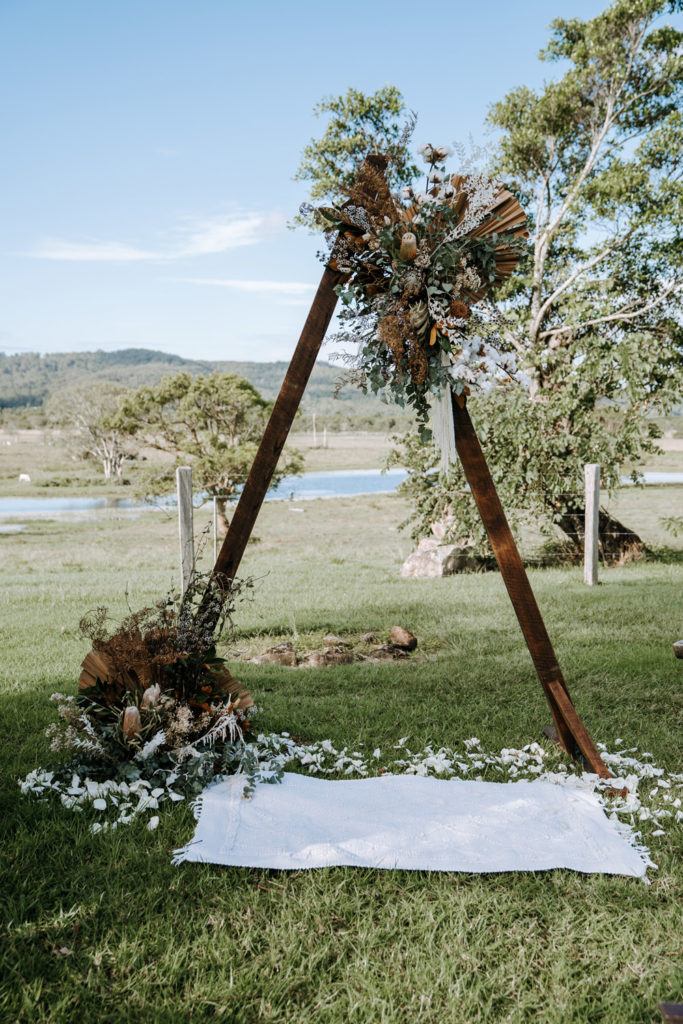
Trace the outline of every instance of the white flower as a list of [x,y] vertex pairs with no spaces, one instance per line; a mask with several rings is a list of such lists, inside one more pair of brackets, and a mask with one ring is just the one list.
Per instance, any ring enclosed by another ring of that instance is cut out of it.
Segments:
[[105,799],[101,798],[98,798],[93,801],[93,807],[98,810],[106,810],[107,805]]
[[159,823],[159,817],[155,815],[149,821],[147,825],[147,829],[151,831],[155,830]]
[[441,163],[447,159],[453,152],[452,148],[448,145],[438,146],[434,146],[431,144],[424,144],[416,150],[423,158],[426,164],[430,164]]
[[160,684],[154,684],[146,689],[143,693],[142,697],[141,706],[145,708],[155,707],[161,694]]

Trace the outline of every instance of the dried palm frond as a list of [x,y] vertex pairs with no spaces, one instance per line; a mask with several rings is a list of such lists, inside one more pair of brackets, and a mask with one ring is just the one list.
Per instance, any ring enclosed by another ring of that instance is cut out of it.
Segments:
[[[479,220],[478,224],[466,233],[464,237],[479,238],[495,235],[505,235],[509,237],[495,248],[495,284],[499,284],[513,272],[520,258],[520,254],[517,248],[510,244],[511,239],[529,238],[529,234],[524,211],[516,198],[505,188],[501,186],[492,204]],[[455,174],[450,180],[455,193],[454,197],[447,202],[455,214],[455,225],[461,224],[468,214],[470,202],[468,190],[468,177]],[[487,284],[476,290],[466,290],[462,296],[473,303],[482,300],[490,286]],[[420,212],[420,207],[416,202],[401,212],[401,219],[409,224]]]

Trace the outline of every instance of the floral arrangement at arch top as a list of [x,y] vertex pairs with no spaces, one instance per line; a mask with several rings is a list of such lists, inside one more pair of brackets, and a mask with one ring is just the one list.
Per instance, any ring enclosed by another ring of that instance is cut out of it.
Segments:
[[500,316],[491,305],[474,309],[493,287],[509,275],[525,252],[528,234],[524,212],[515,197],[498,182],[478,171],[461,174],[447,174],[445,163],[453,150],[428,144],[418,150],[429,167],[424,191],[406,186],[399,195],[391,193],[384,177],[391,155],[369,154],[345,203],[339,207],[321,207],[315,213],[332,249],[325,262],[347,278],[336,287],[343,306],[340,316],[342,328],[334,340],[355,343],[356,353],[342,356],[350,367],[345,379],[415,409],[422,431],[435,400],[446,391],[459,395],[473,387],[488,390],[497,382],[509,382],[517,372],[515,358],[499,332]]

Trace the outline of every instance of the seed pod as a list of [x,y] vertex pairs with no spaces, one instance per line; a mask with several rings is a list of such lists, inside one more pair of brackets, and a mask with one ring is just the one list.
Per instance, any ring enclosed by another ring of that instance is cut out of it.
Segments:
[[451,316],[460,319],[468,319],[471,315],[471,309],[465,302],[456,299],[451,304],[449,312]]
[[141,731],[141,721],[139,709],[133,705],[125,709],[122,731],[125,738],[130,738]]
[[414,233],[410,232],[405,232],[402,237],[400,249],[400,258],[406,260],[411,260],[415,258],[418,250],[417,243],[417,239]]

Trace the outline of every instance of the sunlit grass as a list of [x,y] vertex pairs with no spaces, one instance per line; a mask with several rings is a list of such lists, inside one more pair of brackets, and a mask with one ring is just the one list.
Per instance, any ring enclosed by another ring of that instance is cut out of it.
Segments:
[[[681,870],[675,830],[650,844],[658,868],[649,887],[635,879],[581,876],[564,871],[483,876],[338,869],[284,873],[187,864],[173,869],[170,851],[190,839],[194,822],[186,805],[164,814],[154,834],[141,823],[107,836],[92,836],[78,815],[20,798],[15,778],[51,758],[42,731],[52,716],[49,693],[74,688],[86,644],[76,633],[78,618],[94,604],[108,604],[115,615],[158,598],[178,574],[176,521],[154,513],[136,520],[77,524],[33,523],[27,533],[0,537],[4,559],[0,611],[0,736],[2,740],[2,860],[0,962],[0,1019],[34,1024],[204,1021],[357,1024],[536,1021],[546,1024],[655,1021],[657,999],[683,998],[680,932]],[[231,667],[263,708],[258,727],[342,743],[387,746],[406,734],[414,750],[427,743],[452,745],[475,734],[491,749],[537,741],[550,717],[498,573],[429,580],[401,580],[397,571],[412,545],[395,530],[406,509],[396,497],[306,503],[305,513],[290,514],[287,503],[266,505],[242,568],[257,580],[253,600],[239,607]],[[595,740],[638,745],[671,771],[680,771],[682,665],[672,657],[671,642],[683,633],[683,564],[674,550],[668,560],[603,571],[599,588],[584,588],[579,568],[532,571],[532,582],[576,704]],[[313,648],[327,631],[343,635],[404,625],[419,637],[418,660],[297,670],[243,663],[240,658],[283,638]],[[658,543],[658,504],[654,490],[628,513],[638,515],[649,543]]]

